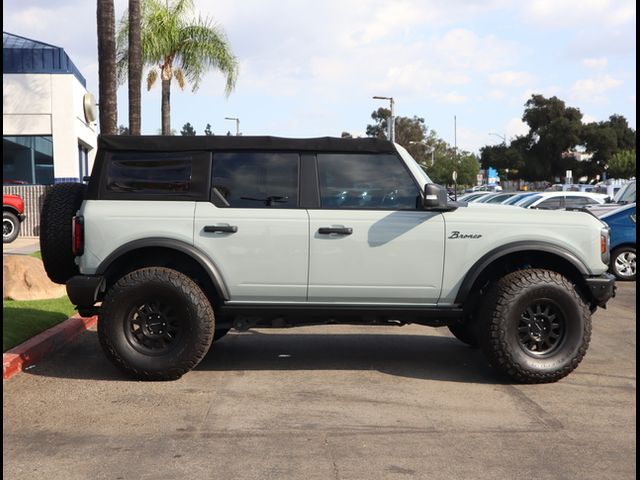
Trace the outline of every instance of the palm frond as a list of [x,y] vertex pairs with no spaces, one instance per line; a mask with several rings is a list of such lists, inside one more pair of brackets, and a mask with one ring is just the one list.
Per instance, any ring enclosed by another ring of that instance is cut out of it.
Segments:
[[181,90],[185,90],[184,89],[186,85],[186,80],[184,75],[184,71],[180,68],[176,68],[173,73],[174,73],[175,80],[176,79]]
[[149,72],[147,76],[147,90],[151,89],[155,83],[158,77],[158,73],[156,69],[152,68]]

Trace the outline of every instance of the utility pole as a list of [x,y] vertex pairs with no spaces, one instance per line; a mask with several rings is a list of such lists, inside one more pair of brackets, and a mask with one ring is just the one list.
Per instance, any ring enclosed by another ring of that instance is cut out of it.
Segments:
[[388,133],[387,137],[390,141],[395,142],[395,124],[394,105],[394,101],[393,97],[378,96],[374,96],[371,98],[375,99],[390,100],[390,116],[388,120]]
[[236,136],[240,136],[240,129],[239,124],[240,126],[240,122],[239,118],[233,117],[225,117],[225,120],[231,120],[236,122]]

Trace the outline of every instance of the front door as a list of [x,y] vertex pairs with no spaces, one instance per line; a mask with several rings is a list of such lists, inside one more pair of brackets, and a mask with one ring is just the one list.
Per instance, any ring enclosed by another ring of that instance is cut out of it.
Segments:
[[419,208],[419,187],[399,158],[392,154],[317,154],[321,208],[309,210],[310,230],[309,302],[398,304],[436,304],[441,292],[444,252],[444,221],[441,213],[427,212]]

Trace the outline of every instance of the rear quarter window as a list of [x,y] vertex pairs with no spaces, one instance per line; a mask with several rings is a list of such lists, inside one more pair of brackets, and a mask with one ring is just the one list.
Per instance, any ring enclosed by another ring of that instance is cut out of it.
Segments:
[[115,152],[108,155],[103,175],[101,198],[108,199],[147,200],[205,200],[208,195],[208,184],[210,168],[210,154],[201,152],[150,153],[130,152]]

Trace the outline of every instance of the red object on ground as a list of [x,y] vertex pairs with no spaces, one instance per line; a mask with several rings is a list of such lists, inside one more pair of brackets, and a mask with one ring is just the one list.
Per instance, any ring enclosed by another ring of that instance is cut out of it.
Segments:
[[9,206],[11,210],[15,210],[15,213],[19,215],[24,213],[24,202],[20,196],[7,194],[3,194],[3,209]]
[[85,318],[77,314],[65,321],[35,336],[21,344],[9,350],[3,354],[3,380],[6,380],[30,366],[41,360],[47,355],[73,340],[81,333],[95,325],[97,321],[97,316]]

